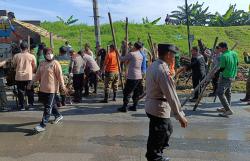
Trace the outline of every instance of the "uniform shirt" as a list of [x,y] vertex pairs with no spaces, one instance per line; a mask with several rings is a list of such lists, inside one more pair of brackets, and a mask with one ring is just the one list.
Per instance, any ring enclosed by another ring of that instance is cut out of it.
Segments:
[[20,53],[16,54],[13,58],[13,64],[16,70],[15,80],[20,81],[25,81],[32,80],[33,75],[33,71],[36,65],[36,60],[35,56],[27,52],[23,53]]
[[83,74],[86,66],[86,62],[78,53],[77,55],[73,57],[70,65],[71,69],[71,73],[76,74]]
[[111,52],[109,52],[106,57],[104,62],[104,66],[106,66],[105,68],[105,72],[118,72],[119,70],[118,68],[117,55],[115,51]]
[[148,68],[146,76],[146,94],[145,111],[150,114],[157,117],[164,118],[170,118],[171,110],[172,110],[176,118],[178,118],[183,115],[183,113],[180,109],[181,105],[176,92],[174,83],[170,75],[170,72],[167,64],[163,61],[159,59],[157,59],[157,60],[153,62],[151,66]]
[[40,83],[40,92],[47,93],[59,93],[59,87],[64,85],[64,80],[63,78],[61,66],[58,61],[54,60],[50,62],[46,61],[42,62],[41,63],[33,80],[34,82],[39,81]]
[[205,76],[206,72],[206,62],[203,56],[201,55],[196,56],[198,57],[192,57],[191,59],[191,63],[188,67],[192,69],[192,77],[195,78],[201,78]]
[[61,66],[63,75],[68,75],[69,74],[69,70],[71,59],[71,57],[67,54],[63,54],[65,55],[61,55],[57,57],[56,56],[56,60],[58,60],[58,61]]
[[92,51],[90,50],[86,51],[85,49],[84,54],[90,55],[94,60],[95,58],[95,57]]
[[[245,56],[244,59],[245,63],[250,64],[250,56]],[[249,79],[250,77],[250,69],[248,69],[249,73],[248,74]]]
[[221,55],[220,60],[220,68],[224,68],[223,72],[220,74],[225,78],[232,78],[234,79],[236,77],[238,68],[238,62],[237,53],[233,51],[228,50],[226,51]]
[[142,65],[141,66],[141,70],[143,74],[146,74],[147,64],[147,58],[145,52],[146,51],[140,51],[140,52],[143,57]]
[[101,48],[98,52],[98,55],[96,56],[100,57],[101,61],[100,59],[100,67],[102,68],[105,60],[106,54],[106,50],[102,48],[102,50]]
[[142,79],[142,73],[141,69],[143,60],[143,57],[141,53],[139,52],[141,51],[134,51],[136,52],[131,52],[127,54],[124,56],[120,57],[120,59],[122,62],[129,61],[129,65],[128,70],[127,79],[136,80]]
[[100,70],[100,68],[96,62],[93,57],[87,54],[85,54],[84,53],[83,58],[86,63],[86,67],[90,69],[91,72],[95,72]]

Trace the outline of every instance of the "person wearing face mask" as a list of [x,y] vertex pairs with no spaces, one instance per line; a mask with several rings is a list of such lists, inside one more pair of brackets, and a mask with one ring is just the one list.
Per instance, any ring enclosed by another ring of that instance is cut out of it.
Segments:
[[52,49],[46,48],[44,50],[44,55],[45,61],[41,63],[34,78],[30,83],[28,87],[30,88],[33,84],[35,82],[40,82],[40,90],[39,94],[42,104],[43,102],[44,107],[44,111],[42,120],[40,124],[35,127],[35,131],[40,132],[45,131],[45,128],[49,120],[51,113],[55,116],[55,120],[52,123],[57,124],[61,119],[62,121],[63,117],[58,110],[56,104],[55,97],[58,92],[59,94],[59,88],[63,90],[67,94],[67,90],[65,86],[61,66],[58,61],[54,59],[54,57]]

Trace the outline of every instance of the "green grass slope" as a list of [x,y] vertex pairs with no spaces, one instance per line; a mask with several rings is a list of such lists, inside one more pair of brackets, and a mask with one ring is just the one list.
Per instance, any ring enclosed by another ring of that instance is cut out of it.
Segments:
[[[217,27],[193,26],[190,28],[191,34],[195,35],[195,39],[192,45],[197,45],[197,40],[201,38],[207,47],[212,48],[214,41],[217,36],[219,37],[219,41],[227,41],[230,47],[236,42],[240,42],[236,49],[242,62],[242,54],[244,50],[250,52],[250,26]],[[182,52],[186,54],[188,51],[186,26],[161,25],[157,25],[129,24],[129,41],[135,42],[139,37],[147,46],[147,34],[151,33],[154,42],[159,43],[171,43],[176,45],[180,48]],[[74,49],[79,50],[80,48],[80,31],[82,30],[83,34],[82,43],[90,42],[93,50],[95,45],[94,26],[80,25],[67,26],[59,22],[45,22],[40,25],[49,31],[61,36],[65,38],[70,42]],[[112,41],[112,37],[110,27],[107,23],[101,26],[101,41],[103,47],[107,46]],[[125,23],[121,22],[115,22],[114,26],[118,47],[120,47],[121,42],[125,36]],[[55,49],[59,49],[58,48],[65,43],[61,41],[54,41]],[[41,40],[48,44],[49,44],[49,40],[45,38]]]

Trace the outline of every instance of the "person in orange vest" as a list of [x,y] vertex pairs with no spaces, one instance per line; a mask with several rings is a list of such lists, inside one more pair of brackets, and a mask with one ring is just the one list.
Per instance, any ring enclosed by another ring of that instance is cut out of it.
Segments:
[[115,46],[114,45],[110,45],[110,52],[106,55],[104,63],[102,70],[105,74],[104,85],[105,83],[104,94],[105,94],[104,99],[104,100],[100,102],[104,103],[108,103],[109,94],[111,85],[112,85],[113,93],[113,101],[116,101],[116,94],[118,89],[119,71],[117,59],[117,55],[115,50]]

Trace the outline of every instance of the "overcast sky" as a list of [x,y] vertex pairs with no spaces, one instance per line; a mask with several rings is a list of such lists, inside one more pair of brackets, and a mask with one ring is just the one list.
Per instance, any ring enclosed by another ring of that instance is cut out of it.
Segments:
[[[56,16],[60,16],[66,19],[72,15],[76,18],[78,18],[80,23],[86,23],[93,26],[93,11],[92,0],[0,0],[1,9],[6,9],[15,12],[17,19],[24,20],[40,20],[55,21],[57,20]],[[107,12],[110,11],[112,15],[113,21],[124,20],[126,16],[129,18],[129,21],[141,23],[142,22],[142,18],[147,16],[151,21],[159,17],[165,18],[166,14],[172,12],[170,11],[176,10],[178,5],[184,5],[185,0],[96,0],[99,2],[99,6],[101,19],[101,23],[107,23],[108,19]],[[248,11],[249,6],[250,2],[249,0],[198,0],[200,2],[205,2],[205,7],[209,5],[209,11],[213,13],[217,11],[222,14],[227,10],[230,4],[237,4],[237,9],[242,9]],[[188,3],[193,3],[197,1],[197,0],[188,0]]]

